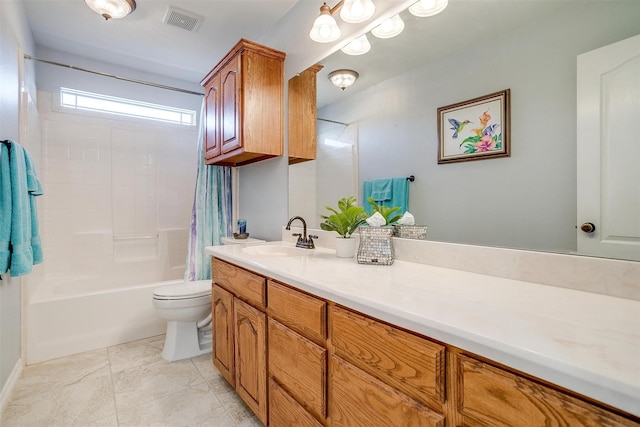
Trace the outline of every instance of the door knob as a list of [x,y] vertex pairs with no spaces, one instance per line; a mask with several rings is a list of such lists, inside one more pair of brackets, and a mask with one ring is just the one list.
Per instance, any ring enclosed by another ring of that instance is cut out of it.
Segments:
[[592,233],[595,231],[596,227],[593,223],[589,222],[584,222],[580,227],[581,231],[585,232],[586,233]]

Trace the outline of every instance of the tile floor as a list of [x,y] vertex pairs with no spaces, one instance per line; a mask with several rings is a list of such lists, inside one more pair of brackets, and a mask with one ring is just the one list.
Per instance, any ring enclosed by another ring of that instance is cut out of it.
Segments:
[[210,354],[171,363],[161,358],[164,335],[70,356],[25,367],[0,421],[2,427],[90,427],[95,426],[118,427],[150,427],[154,426],[185,427],[207,426],[220,427],[254,427],[262,425],[212,365]]

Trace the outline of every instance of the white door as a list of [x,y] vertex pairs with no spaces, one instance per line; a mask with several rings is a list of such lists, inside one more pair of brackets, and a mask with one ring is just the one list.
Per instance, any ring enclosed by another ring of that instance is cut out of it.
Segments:
[[578,56],[577,65],[577,248],[579,254],[640,261],[640,35]]

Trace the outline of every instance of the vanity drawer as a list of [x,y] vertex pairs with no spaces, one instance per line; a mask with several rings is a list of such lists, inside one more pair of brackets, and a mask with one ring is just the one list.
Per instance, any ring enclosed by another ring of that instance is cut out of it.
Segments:
[[271,280],[268,280],[268,314],[282,323],[317,342],[323,342],[326,338],[326,302]]
[[212,268],[212,277],[214,282],[231,292],[239,298],[248,302],[256,307],[264,309],[266,304],[266,278],[252,273],[241,268],[213,257],[212,258],[211,264]]
[[293,426],[300,427],[323,427],[323,425],[319,422],[302,407],[290,396],[274,381],[270,379],[269,386],[269,427],[289,427]]
[[445,347],[389,325],[373,319],[333,305],[330,309],[329,336],[336,354],[373,376],[411,397],[441,411],[445,398]]
[[401,393],[336,356],[331,356],[330,379],[332,400],[329,411],[330,424],[332,427],[351,426],[384,427],[444,427],[444,418],[427,407]]
[[303,402],[305,407],[312,413],[322,419],[326,417],[326,401],[327,395],[326,388],[327,350],[319,346],[269,317],[268,324],[269,376],[271,377],[299,402]]
[[606,410],[577,398],[502,369],[468,357],[460,355],[458,365],[460,390],[458,401],[458,410],[463,417],[465,426],[473,427],[478,426],[526,427],[533,426],[573,426],[608,427],[636,426],[640,425]]

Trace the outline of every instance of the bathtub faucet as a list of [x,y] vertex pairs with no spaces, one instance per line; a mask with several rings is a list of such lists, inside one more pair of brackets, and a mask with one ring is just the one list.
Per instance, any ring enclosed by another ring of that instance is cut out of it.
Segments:
[[312,235],[307,236],[307,228],[306,221],[302,217],[298,216],[294,216],[287,222],[286,230],[290,230],[292,222],[295,220],[300,220],[303,225],[303,233],[294,233],[291,235],[299,237],[296,243],[296,247],[308,249],[314,249],[315,247],[313,240],[313,238],[318,238],[318,236]]

